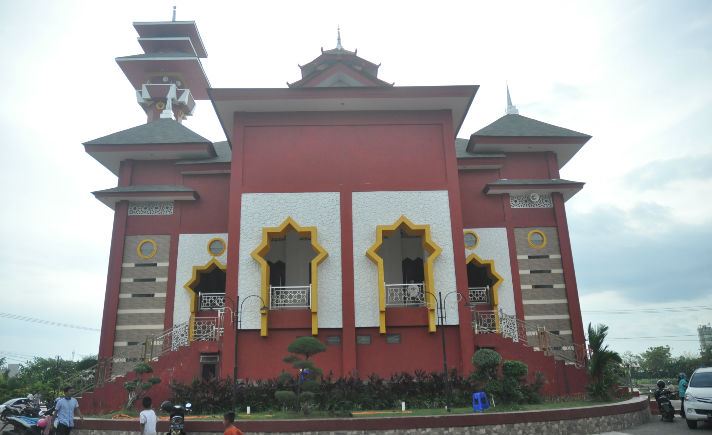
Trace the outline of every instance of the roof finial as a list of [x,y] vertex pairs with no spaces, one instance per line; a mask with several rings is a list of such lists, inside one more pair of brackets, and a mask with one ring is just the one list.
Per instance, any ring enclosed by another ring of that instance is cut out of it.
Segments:
[[176,7],[175,5],[173,6],[172,21],[175,22],[176,20]]
[[341,44],[340,26],[337,26],[337,45],[336,49],[339,50],[343,50],[342,43]]
[[512,102],[508,86],[508,83],[507,86],[507,103],[506,114],[519,114],[519,112],[517,108],[512,103]]

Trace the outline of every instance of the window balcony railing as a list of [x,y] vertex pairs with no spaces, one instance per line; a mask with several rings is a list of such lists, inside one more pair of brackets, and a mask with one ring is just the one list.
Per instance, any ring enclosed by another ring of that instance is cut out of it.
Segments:
[[270,310],[276,310],[299,309],[311,309],[311,285],[307,285],[305,286],[270,286]]
[[468,287],[468,294],[470,303],[475,304],[487,304],[487,305],[491,304],[490,299],[490,290],[489,286],[484,287]]
[[225,293],[200,293],[199,302],[199,309],[202,311],[216,311],[225,308]]
[[420,307],[425,306],[425,293],[423,283],[401,283],[399,284],[385,284],[386,307]]

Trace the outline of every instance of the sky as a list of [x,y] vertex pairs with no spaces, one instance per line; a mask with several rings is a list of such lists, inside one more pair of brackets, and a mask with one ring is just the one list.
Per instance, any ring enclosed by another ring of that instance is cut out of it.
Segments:
[[[698,353],[696,326],[712,322],[712,200],[712,151],[712,1],[513,1],[505,2],[323,1],[294,2],[88,1],[37,2],[0,0],[0,82],[5,85],[0,96],[0,184],[5,206],[0,216],[0,274],[3,278],[0,312],[0,356],[15,364],[36,356],[76,359],[97,353],[105,287],[113,212],[89,192],[116,186],[116,177],[85,153],[81,143],[144,123],[146,118],[114,57],[141,53],[131,22],[169,20],[175,3],[178,20],[195,20],[209,55],[202,63],[213,87],[281,87],[300,78],[298,64],[305,64],[336,44],[336,27],[340,26],[344,47],[381,66],[378,78],[400,85],[481,85],[458,136],[463,138],[504,115],[507,82],[521,115],[594,136],[561,171],[561,178],[586,182],[585,188],[566,203],[584,325],[601,323],[609,326],[609,344],[614,351],[640,353],[651,346],[670,345],[673,355]],[[226,139],[209,102],[203,100],[184,125],[213,141]],[[78,325],[88,329],[67,328],[58,323]],[[16,320],[17,315],[46,322]]]

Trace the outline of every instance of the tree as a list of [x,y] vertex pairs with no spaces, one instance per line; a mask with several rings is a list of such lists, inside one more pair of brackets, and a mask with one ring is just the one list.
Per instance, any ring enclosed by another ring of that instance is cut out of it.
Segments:
[[[314,391],[319,387],[320,383],[315,377],[322,375],[322,370],[314,365],[314,362],[308,359],[314,355],[326,351],[325,345],[320,341],[313,337],[298,337],[288,346],[287,350],[292,354],[283,358],[284,362],[292,365],[293,369],[297,370],[296,376],[296,393],[288,390],[280,390],[275,393],[275,398],[286,406],[295,406],[300,410],[306,413],[307,409],[304,403],[314,398]],[[292,375],[283,371],[278,377],[278,382],[285,386],[293,380]],[[303,359],[298,356],[299,354]]]
[[136,376],[133,380],[127,381],[124,383],[124,387],[128,392],[128,396],[126,404],[126,409],[130,409],[134,405],[136,401],[144,397],[145,395],[152,386],[161,382],[160,377],[148,377],[144,382],[143,376],[154,372],[151,365],[145,362],[143,362],[136,365],[133,370]]
[[669,346],[649,347],[642,355],[643,366],[652,377],[665,377],[668,373],[672,359]]
[[603,344],[608,331],[608,326],[600,324],[593,328],[590,322],[588,326],[589,346],[592,354],[589,362],[588,373],[592,381],[586,388],[594,398],[601,400],[610,400],[612,387],[613,387],[618,376],[617,372],[622,360],[619,354],[615,351],[609,350],[607,345]]

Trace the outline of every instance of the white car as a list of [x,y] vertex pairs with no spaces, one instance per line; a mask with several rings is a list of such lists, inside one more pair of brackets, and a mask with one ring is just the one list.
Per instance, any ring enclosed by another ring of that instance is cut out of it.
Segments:
[[6,407],[11,406],[23,406],[27,403],[27,399],[25,398],[15,398],[7,401],[1,404],[0,405],[0,414],[4,411]]
[[687,424],[690,429],[696,429],[698,421],[708,421],[712,422],[712,367],[706,368],[700,368],[695,371],[690,378],[688,387],[686,391],[684,404]]

